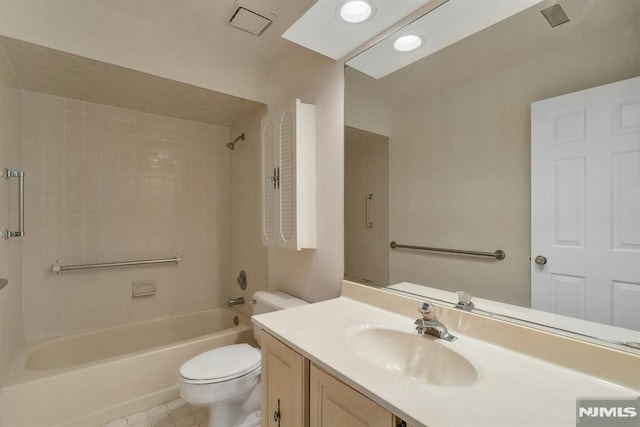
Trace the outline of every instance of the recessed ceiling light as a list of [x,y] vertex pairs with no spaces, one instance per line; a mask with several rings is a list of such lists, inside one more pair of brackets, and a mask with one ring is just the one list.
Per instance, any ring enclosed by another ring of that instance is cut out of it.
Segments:
[[415,34],[409,34],[397,38],[393,43],[393,47],[396,51],[403,52],[408,52],[416,50],[424,44],[424,39],[422,36]]
[[375,7],[369,0],[346,0],[339,5],[337,9],[338,15],[341,20],[349,24],[355,24],[364,22],[370,19],[375,14]]

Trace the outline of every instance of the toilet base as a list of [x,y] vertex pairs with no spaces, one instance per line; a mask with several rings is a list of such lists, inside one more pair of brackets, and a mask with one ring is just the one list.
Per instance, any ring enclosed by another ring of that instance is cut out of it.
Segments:
[[211,408],[211,411],[209,419],[208,427],[259,427],[261,424],[261,413],[259,410],[242,417],[243,414],[237,414],[239,413],[232,414],[228,412],[222,413],[225,411],[218,411],[223,408]]
[[237,396],[233,398],[209,405],[210,411],[208,427],[256,427],[260,425],[261,389],[259,378],[250,392]]
[[261,424],[261,414],[260,410],[250,414],[242,421],[238,427],[259,427]]
[[208,427],[255,427],[260,426],[261,420],[261,414],[258,406],[257,410],[248,413],[243,407],[243,401],[239,401],[235,402],[229,402],[211,407],[210,411]]

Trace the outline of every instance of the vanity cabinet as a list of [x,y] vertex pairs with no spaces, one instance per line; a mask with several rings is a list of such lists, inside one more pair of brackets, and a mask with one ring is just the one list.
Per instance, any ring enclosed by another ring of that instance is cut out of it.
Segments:
[[262,427],[308,427],[308,395],[309,361],[301,355],[266,332],[261,331],[261,347],[262,369],[261,373],[262,389]]
[[261,334],[262,369],[262,427],[337,427],[346,426],[395,427],[403,424],[393,414],[360,393],[311,363],[303,356],[263,330]]
[[367,427],[396,427],[396,419],[391,413],[368,398],[358,392],[312,364],[310,370],[310,427],[360,426]]
[[262,243],[267,246],[300,250],[304,248],[316,248],[316,170],[315,166],[316,136],[316,125],[315,106],[296,99],[294,102],[273,112],[262,118],[261,123],[262,177]]

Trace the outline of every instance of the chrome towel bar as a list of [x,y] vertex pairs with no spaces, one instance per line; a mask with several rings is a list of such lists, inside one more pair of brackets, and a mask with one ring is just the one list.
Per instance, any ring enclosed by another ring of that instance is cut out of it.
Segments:
[[8,229],[3,230],[3,238],[6,240],[12,237],[22,237],[25,235],[24,228],[24,182],[24,178],[25,174],[21,171],[10,170],[5,168],[3,171],[3,175],[5,179],[18,178],[18,231],[12,231]]
[[178,263],[182,261],[182,258],[176,253],[173,258],[160,259],[128,261],[104,263],[87,264],[77,265],[59,265],[62,263],[58,260],[55,261],[52,267],[55,274],[59,274],[60,272],[74,270],[90,269],[116,267],[142,265],[166,263]]
[[394,240],[390,244],[391,249],[408,249],[435,252],[455,254],[462,255],[469,255],[473,256],[494,258],[498,260],[502,260],[506,258],[506,253],[501,250],[497,250],[494,252],[485,252],[451,249],[438,248],[418,246],[406,245],[397,244]]

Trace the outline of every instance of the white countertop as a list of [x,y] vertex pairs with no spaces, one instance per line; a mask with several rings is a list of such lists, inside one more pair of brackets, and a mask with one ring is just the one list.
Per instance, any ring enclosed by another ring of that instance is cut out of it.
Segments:
[[359,358],[349,349],[344,332],[355,327],[366,325],[414,333],[414,319],[342,297],[336,299],[281,311],[253,316],[253,321],[322,368],[408,422],[420,426],[436,427],[447,426],[535,427],[576,426],[576,401],[577,397],[640,396],[640,390],[624,387],[463,335],[454,330],[449,331],[459,339],[452,343],[441,340],[441,344],[460,354],[475,366],[479,374],[478,380],[470,386],[452,387],[426,384],[385,370]]

